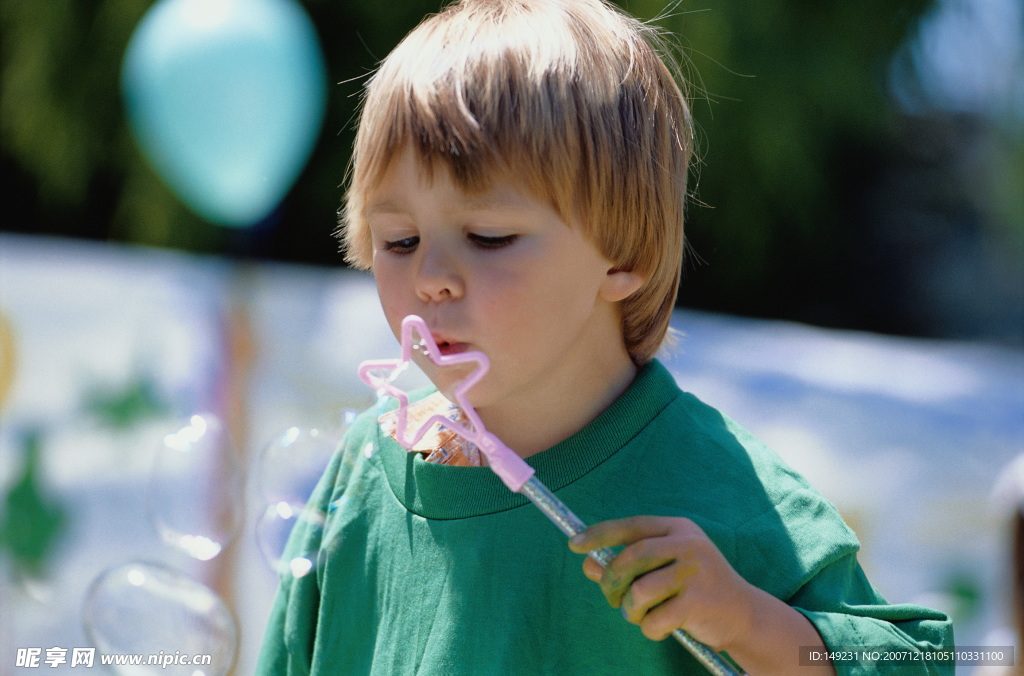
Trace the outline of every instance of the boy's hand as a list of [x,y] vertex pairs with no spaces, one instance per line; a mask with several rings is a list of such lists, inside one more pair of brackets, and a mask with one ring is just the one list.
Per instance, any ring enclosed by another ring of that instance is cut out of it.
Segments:
[[[622,607],[626,620],[639,625],[644,635],[655,640],[665,639],[676,628],[683,628],[696,639],[718,651],[725,651],[751,674],[791,675],[797,671],[800,646],[824,647],[821,637],[806,617],[775,597],[745,581],[732,567],[703,531],[693,522],[684,518],[643,516],[598,523],[569,541],[572,551],[582,554],[601,547],[625,547],[605,570],[588,556],[583,565],[585,576],[599,583],[612,607]],[[830,663],[799,668],[801,676],[836,675]]]
[[610,604],[622,608],[623,615],[629,622],[639,625],[644,635],[655,640],[665,639],[675,628],[683,628],[698,640],[718,650],[726,650],[748,633],[758,591],[735,571],[699,526],[685,518],[643,516],[596,524],[571,540],[570,549],[581,554],[602,547],[625,547],[605,570],[588,557],[582,569],[588,578],[599,583]]

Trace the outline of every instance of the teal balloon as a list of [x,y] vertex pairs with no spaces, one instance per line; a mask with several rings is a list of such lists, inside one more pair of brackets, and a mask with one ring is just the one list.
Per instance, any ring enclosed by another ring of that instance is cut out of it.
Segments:
[[160,0],[145,14],[127,46],[120,81],[129,123],[141,150],[158,174],[182,201],[207,220],[224,226],[245,227],[261,221],[279,205],[308,161],[322,124],[326,103],[326,69],[314,26],[305,11],[292,0]]

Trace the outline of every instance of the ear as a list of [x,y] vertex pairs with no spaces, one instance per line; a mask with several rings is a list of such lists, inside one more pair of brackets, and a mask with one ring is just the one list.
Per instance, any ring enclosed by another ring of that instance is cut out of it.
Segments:
[[610,302],[618,302],[628,297],[641,288],[646,281],[643,276],[627,270],[612,268],[607,272],[600,289],[600,294],[603,299]]

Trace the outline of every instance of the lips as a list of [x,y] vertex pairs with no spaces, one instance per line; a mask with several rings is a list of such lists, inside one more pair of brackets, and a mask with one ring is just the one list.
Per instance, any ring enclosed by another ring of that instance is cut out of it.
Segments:
[[438,344],[438,348],[442,355],[446,356],[461,353],[467,351],[470,346],[466,343],[456,342],[440,341]]
[[442,330],[434,329],[428,320],[427,326],[434,343],[436,344],[442,356],[457,354],[473,349],[470,343],[460,341],[454,336]]
[[431,335],[434,341],[442,355],[454,354],[465,351],[470,348],[467,343],[459,342],[441,333],[431,331]]

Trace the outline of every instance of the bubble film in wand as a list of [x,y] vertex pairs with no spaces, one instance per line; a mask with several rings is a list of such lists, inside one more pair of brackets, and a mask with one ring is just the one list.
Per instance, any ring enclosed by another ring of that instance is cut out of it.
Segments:
[[[448,355],[442,354],[424,320],[416,315],[408,315],[401,324],[401,355],[398,359],[365,361],[359,367],[360,379],[381,394],[393,397],[399,402],[395,439],[406,449],[412,448],[434,424],[439,424],[477,446],[492,469],[509,489],[525,496],[536,506],[569,538],[586,529],[585,524],[541,482],[535,477],[533,468],[486,429],[467,397],[469,390],[481,380],[489,368],[489,360],[482,352],[472,351]],[[394,385],[395,376],[411,363],[414,350],[439,368],[473,365],[472,371],[455,386],[453,394],[455,402],[470,423],[468,427],[436,413],[414,429],[409,429],[409,398],[407,393]],[[715,676],[739,676],[738,672],[716,652],[681,629],[676,629],[671,635]],[[614,558],[615,554],[611,549],[603,548],[589,552],[588,556],[605,568]]]

